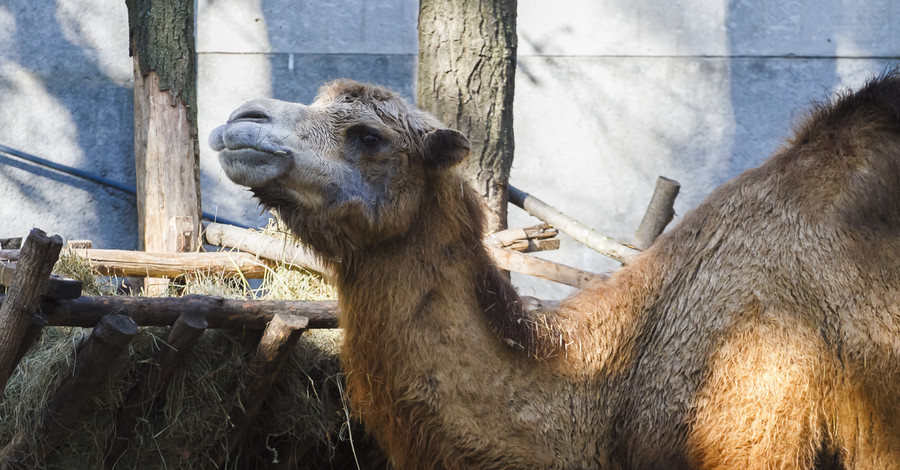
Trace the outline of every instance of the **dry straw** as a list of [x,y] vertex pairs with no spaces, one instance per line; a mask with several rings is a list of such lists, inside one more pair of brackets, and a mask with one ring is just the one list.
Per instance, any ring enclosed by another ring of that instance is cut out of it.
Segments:
[[[153,413],[139,418],[132,444],[114,467],[120,469],[194,469],[204,467],[220,450],[216,446],[231,428],[227,416],[240,394],[247,361],[255,349],[260,332],[209,330],[204,333],[155,405]],[[273,386],[258,419],[225,467],[234,469],[259,468],[284,463],[290,454],[303,456],[298,464],[280,468],[340,468],[355,459],[339,453],[354,450],[346,441],[350,435],[347,412],[342,399],[342,382],[337,353],[341,337],[339,330],[313,330],[303,336],[286,367]],[[82,421],[41,464],[40,468],[73,470],[102,468],[115,422],[115,414],[130,389],[154,361],[154,353],[165,345],[166,328],[142,328],[138,338],[131,344],[126,364],[91,401]],[[35,440],[34,427],[52,390],[50,386],[56,374],[73,360],[75,347],[91,330],[77,328],[45,327],[41,340],[29,351],[8,384],[0,410],[0,443],[7,442],[24,429],[27,440]],[[255,296],[270,299],[299,299],[320,300],[334,297],[334,290],[315,275],[281,266],[273,268],[260,287],[252,289],[246,280],[194,276],[176,287],[179,293],[213,294],[231,298]],[[73,254],[63,254],[56,272],[84,281],[84,295],[114,295],[120,284],[118,279],[100,277]]]

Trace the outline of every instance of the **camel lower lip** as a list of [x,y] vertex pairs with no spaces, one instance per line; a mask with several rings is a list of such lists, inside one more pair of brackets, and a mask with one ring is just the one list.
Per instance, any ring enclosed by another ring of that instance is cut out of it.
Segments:
[[249,148],[241,149],[225,149],[219,152],[219,160],[226,175],[235,183],[249,187],[256,187],[287,174],[292,166],[292,160],[284,157],[289,154],[284,152],[284,156]]
[[235,148],[237,149],[227,148],[220,151],[220,156],[230,159],[238,159],[242,160],[247,164],[251,164],[255,163],[260,164],[266,164],[273,158],[282,158],[290,156],[288,152],[279,150],[277,151],[265,151],[255,148]]

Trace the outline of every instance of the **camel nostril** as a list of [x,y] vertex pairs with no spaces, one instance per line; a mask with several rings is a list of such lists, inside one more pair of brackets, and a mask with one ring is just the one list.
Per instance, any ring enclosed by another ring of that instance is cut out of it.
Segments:
[[231,118],[230,122],[236,122],[240,121],[249,122],[265,123],[270,121],[271,117],[265,110],[259,109],[246,109],[237,113]]

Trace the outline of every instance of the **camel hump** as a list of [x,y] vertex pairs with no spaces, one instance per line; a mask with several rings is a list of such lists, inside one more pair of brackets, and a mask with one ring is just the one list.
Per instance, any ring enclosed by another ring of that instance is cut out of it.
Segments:
[[814,219],[827,219],[829,224],[846,229],[895,233],[900,230],[900,129],[900,70],[894,69],[871,80],[858,91],[840,93],[833,99],[815,104],[813,108],[796,128],[794,137],[770,162],[764,174],[779,178],[779,183],[769,186],[782,193],[776,196],[783,200],[794,200],[801,206],[803,213]]
[[848,132],[857,132],[866,126],[876,126],[872,129],[880,133],[889,128],[900,133],[900,67],[888,71],[877,77],[872,79],[856,92],[847,91],[837,94],[833,100],[815,103],[810,111],[796,128],[795,137],[791,143],[795,145],[804,145],[825,138],[839,136]]

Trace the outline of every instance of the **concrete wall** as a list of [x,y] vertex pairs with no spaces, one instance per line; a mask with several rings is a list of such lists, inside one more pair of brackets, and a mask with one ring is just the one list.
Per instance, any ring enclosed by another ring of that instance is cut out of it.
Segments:
[[[893,64],[900,53],[900,0],[683,0],[634,2],[629,0],[555,2],[519,0],[519,59],[515,105],[516,156],[513,183],[617,239],[628,241],[638,224],[658,174],[675,178],[684,185],[675,209],[681,215],[695,205],[715,186],[765,158],[790,131],[791,124],[810,102],[847,87],[854,87]],[[0,8],[0,143],[133,184],[131,74],[124,1],[96,0],[42,2],[3,0]],[[324,81],[342,76],[385,84],[410,98],[414,97],[417,1],[408,0],[342,2],[269,0],[198,0],[199,128],[202,139],[244,100],[265,96],[308,102]],[[99,247],[136,247],[135,211],[132,198],[0,155],[0,237],[21,235],[34,225],[71,238],[93,238]],[[212,152],[201,144],[204,210],[253,225],[265,221],[249,194],[225,179]],[[566,239],[561,250],[543,256],[590,270],[612,269],[616,264]],[[532,279],[516,278],[522,293],[560,297],[568,290]],[[528,216],[513,209],[512,224],[532,223]]]
[[[524,0],[519,3],[519,62],[514,109],[517,149],[511,181],[607,235],[626,242],[631,239],[651,195],[657,175],[665,175],[683,183],[675,212],[683,215],[713,189],[742,170],[762,162],[790,133],[791,125],[811,102],[848,87],[856,87],[893,63],[900,54],[900,2],[889,0],[859,2],[851,0],[684,0],[637,2],[628,0],[584,1],[569,9],[556,2]],[[618,265],[584,247],[546,254],[551,259],[593,270],[611,269]],[[555,297],[566,291],[528,280],[519,284],[522,292]],[[515,224],[528,220],[516,210]]]
[[[124,2],[103,0],[71,0],[51,1],[0,0],[0,143],[65,165],[84,169],[134,186],[132,69],[128,49],[127,15]],[[0,154],[0,237],[24,236],[33,226],[70,238],[92,238],[98,246],[137,248],[137,221],[134,198],[100,186]]]

